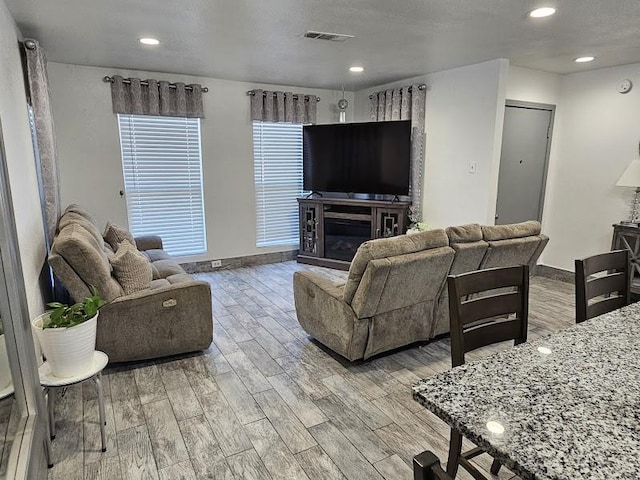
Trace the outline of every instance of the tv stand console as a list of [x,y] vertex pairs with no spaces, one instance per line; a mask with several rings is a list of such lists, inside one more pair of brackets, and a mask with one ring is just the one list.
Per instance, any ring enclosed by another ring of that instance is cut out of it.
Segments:
[[396,201],[363,200],[323,198],[299,198],[300,238],[300,249],[296,260],[300,263],[329,267],[348,271],[352,259],[361,243],[371,239],[395,236],[406,232],[410,202]]

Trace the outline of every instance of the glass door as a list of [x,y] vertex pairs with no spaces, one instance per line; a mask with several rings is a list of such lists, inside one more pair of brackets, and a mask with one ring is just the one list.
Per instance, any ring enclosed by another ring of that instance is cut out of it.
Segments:
[[15,438],[20,426],[22,414],[14,396],[14,387],[8,353],[4,326],[0,317],[0,428],[0,478],[7,478],[7,473],[9,462],[9,458],[13,448]]
[[17,236],[2,133],[2,125],[0,121],[0,326],[0,479],[46,479],[46,466],[44,444],[46,426],[42,391],[40,387],[33,339]]

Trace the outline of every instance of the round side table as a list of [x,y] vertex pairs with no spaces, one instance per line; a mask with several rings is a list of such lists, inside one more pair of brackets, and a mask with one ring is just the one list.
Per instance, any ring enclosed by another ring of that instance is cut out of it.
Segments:
[[46,443],[49,469],[53,466],[52,451],[51,441],[55,438],[55,390],[59,388],[63,388],[78,384],[88,380],[93,380],[96,384],[98,392],[98,398],[100,422],[100,427],[102,447],[102,452],[106,451],[105,415],[104,398],[102,383],[101,378],[101,373],[108,363],[108,357],[105,353],[98,351],[94,351],[93,357],[90,365],[88,365],[86,371],[79,375],[65,378],[57,377],[52,373],[49,362],[45,362],[40,366],[39,371],[40,383],[43,388],[43,393],[46,398],[48,409],[48,421],[49,433],[46,437]]

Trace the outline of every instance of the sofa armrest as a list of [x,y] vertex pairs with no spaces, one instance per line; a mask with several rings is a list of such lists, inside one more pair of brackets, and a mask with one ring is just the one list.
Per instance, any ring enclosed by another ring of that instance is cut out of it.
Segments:
[[195,280],[182,282],[157,289],[138,292],[120,297],[102,307],[98,318],[97,337],[97,349],[106,352],[112,362],[132,361],[166,356],[206,349],[211,344],[213,336],[213,322],[210,284]]
[[190,288],[200,290],[204,293],[205,289],[209,296],[202,301],[209,299],[210,304],[211,294],[211,288],[209,283],[204,281],[192,280],[175,283],[159,288],[143,290],[127,295],[123,295],[106,304],[105,306],[101,308],[101,312],[108,307],[112,307],[123,308],[119,305],[126,304],[132,307],[132,302],[142,301],[140,300],[159,298],[159,294],[164,297],[178,296],[182,296],[183,292]]
[[305,331],[333,350],[350,360],[363,358],[368,332],[368,319],[358,319],[351,307],[342,299],[344,286],[330,281],[316,274],[309,272],[295,272],[293,280],[295,306],[298,320]]
[[328,279],[327,278],[315,273],[306,271],[299,271],[294,273],[294,287],[295,289],[296,277],[298,278],[298,282],[302,281],[306,283],[307,282],[313,285],[324,293],[342,302],[343,300],[344,283],[333,282]]
[[152,235],[146,236],[135,237],[136,246],[139,251],[143,251],[155,249],[162,249],[163,245],[162,240],[160,236]]

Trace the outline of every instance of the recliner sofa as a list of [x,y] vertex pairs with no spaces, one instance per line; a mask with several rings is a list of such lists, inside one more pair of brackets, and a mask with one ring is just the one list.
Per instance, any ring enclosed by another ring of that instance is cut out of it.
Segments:
[[313,272],[305,271],[295,272],[293,282],[295,303],[298,320],[303,329],[317,340],[349,360],[366,359],[378,354],[420,341],[425,341],[449,331],[448,297],[446,290],[446,276],[486,268],[527,264],[533,267],[548,242],[548,237],[542,234],[539,222],[532,221],[513,225],[485,226],[472,224],[365,242],[359,248],[351,264],[346,283],[334,283]]
[[90,287],[95,287],[107,304],[100,309],[97,327],[97,349],[108,354],[110,362],[135,361],[207,349],[213,340],[213,323],[210,285],[206,282],[196,280],[190,275],[162,249],[162,239],[156,236],[135,238],[137,249],[145,253],[151,264],[153,279],[148,287],[140,291],[125,295],[122,287],[113,275],[108,256],[113,255],[90,215],[77,205],[70,205],[60,219],[58,229],[48,260],[56,277],[61,281],[73,301],[80,301],[90,294]]

